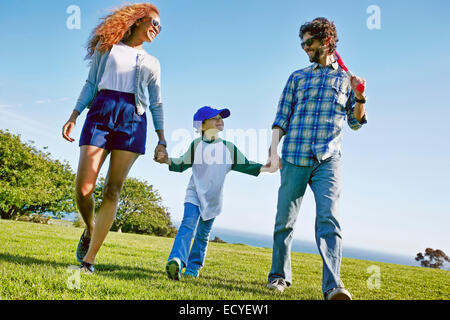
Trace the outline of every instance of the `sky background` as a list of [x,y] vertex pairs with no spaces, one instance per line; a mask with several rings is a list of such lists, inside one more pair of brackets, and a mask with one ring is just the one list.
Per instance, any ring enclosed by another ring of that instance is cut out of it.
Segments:
[[[225,120],[224,138],[233,130],[243,129],[256,134],[257,148],[250,139],[233,141],[252,160],[265,163],[271,130],[279,97],[290,74],[311,64],[299,45],[298,30],[302,24],[322,15],[335,22],[339,34],[338,50],[349,68],[357,75],[367,79],[367,124],[357,132],[345,127],[343,146],[343,192],[339,208],[345,246],[412,256],[428,247],[439,248],[450,254],[449,228],[450,154],[450,104],[446,97],[450,89],[449,62],[450,1],[343,1],[207,0],[177,1],[153,1],[160,10],[163,30],[153,43],[143,45],[148,52],[159,59],[162,67],[162,95],[164,104],[166,137],[170,156],[178,156],[196,135],[192,127],[192,114],[201,106],[229,107],[232,116]],[[0,127],[22,136],[23,141],[33,141],[38,148],[47,146],[54,159],[67,160],[76,171],[79,152],[78,141],[86,112],[79,117],[72,136],[77,140],[71,144],[61,138],[61,129],[71,113],[88,73],[85,45],[91,31],[110,8],[121,6],[124,1],[98,0],[19,1],[3,0],[0,5]],[[225,182],[223,212],[215,221],[216,227],[269,235],[273,232],[280,172],[253,177],[231,171]],[[150,120],[146,155],[139,158],[129,175],[151,183],[160,193],[174,220],[182,220],[185,191],[191,172],[181,174],[169,172],[166,166],[153,162],[153,152],[157,138]],[[295,239],[314,241],[315,202],[312,193],[308,187],[296,226]],[[65,11],[72,4],[81,9],[81,29],[70,29],[65,25],[71,14]],[[366,22],[372,15],[365,10],[372,5],[380,7],[381,29],[369,29]],[[101,173],[106,174],[107,162]]]

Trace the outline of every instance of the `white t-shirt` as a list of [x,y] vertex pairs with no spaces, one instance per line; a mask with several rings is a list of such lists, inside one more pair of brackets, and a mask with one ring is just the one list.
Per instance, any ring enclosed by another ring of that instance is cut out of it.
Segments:
[[230,153],[227,148],[222,142],[214,143],[207,143],[202,141],[194,151],[194,159],[192,167],[192,174],[186,192],[185,202],[189,202],[199,206],[201,215],[204,220],[208,220],[217,216],[221,211],[223,200],[223,187],[226,175],[231,169],[233,163]]
[[199,138],[192,142],[187,152],[181,158],[171,158],[170,171],[181,172],[192,167],[192,174],[186,192],[185,201],[193,204],[199,206],[201,216],[203,220],[208,220],[214,218],[220,214],[222,210],[223,198],[223,187],[226,175],[232,170],[256,176],[260,173],[261,164],[249,161],[237,148],[235,145],[230,142],[220,139],[207,142]]
[[113,46],[108,57],[105,67],[105,69],[100,82],[98,86],[98,90],[107,89],[123,92],[134,93],[135,91],[135,80],[137,60],[137,53],[145,53],[145,50],[133,48],[120,42],[119,44]]

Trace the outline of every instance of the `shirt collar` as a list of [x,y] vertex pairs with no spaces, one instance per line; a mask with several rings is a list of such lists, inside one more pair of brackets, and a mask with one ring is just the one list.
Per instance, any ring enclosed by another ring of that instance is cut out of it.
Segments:
[[202,141],[209,144],[212,143],[216,143],[221,141],[221,138],[219,137],[215,139],[213,138],[209,140],[204,136],[202,136]]
[[[327,59],[329,62],[327,63],[327,67],[330,67],[337,71],[338,67],[338,64],[336,60],[335,59],[334,55],[332,56],[328,56]],[[313,65],[313,70],[317,69],[318,68],[322,66],[318,63],[314,62]]]

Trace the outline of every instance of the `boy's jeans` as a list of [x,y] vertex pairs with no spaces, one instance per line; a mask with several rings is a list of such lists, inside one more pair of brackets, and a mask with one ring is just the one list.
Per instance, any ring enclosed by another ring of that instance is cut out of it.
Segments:
[[277,278],[283,278],[289,286],[292,282],[291,261],[290,254],[295,224],[303,197],[308,183],[314,194],[316,205],[316,213],[315,232],[317,246],[323,261],[323,276],[322,289],[324,293],[332,288],[344,286],[340,280],[340,267],[342,255],[342,241],[340,225],[337,219],[338,211],[338,201],[341,190],[341,171],[340,154],[319,163],[316,161],[312,167],[301,167],[282,160],[281,179],[281,184],[279,188],[277,210],[274,232],[272,266],[268,278],[269,282]]
[[[168,260],[176,257],[181,260],[187,271],[193,272],[194,274],[198,274],[198,272],[203,266],[206,254],[210,232],[214,221],[214,219],[204,221],[200,216],[199,207],[191,203],[185,203],[184,216],[175,238],[171,253],[170,254]],[[193,245],[191,250],[189,251],[194,231],[197,228]]]

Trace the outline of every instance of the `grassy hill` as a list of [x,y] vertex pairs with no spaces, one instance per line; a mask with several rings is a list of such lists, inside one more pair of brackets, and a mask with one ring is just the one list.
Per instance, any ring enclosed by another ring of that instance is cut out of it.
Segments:
[[[254,300],[277,299],[300,300],[322,299],[321,289],[322,265],[320,256],[311,254],[292,253],[293,285],[282,294],[274,293],[266,288],[267,274],[271,265],[271,249],[232,244],[210,243],[206,264],[198,279],[184,279],[178,282],[167,280],[164,267],[174,239],[168,238],[110,232],[99,254],[96,263],[96,274],[92,276],[81,274],[80,289],[69,289],[68,278],[75,273],[68,271],[69,265],[76,265],[75,250],[82,229],[57,225],[42,225],[30,223],[0,220],[0,299],[150,299],[154,300],[169,299],[246,299]],[[450,299],[450,271],[421,268],[344,258],[341,267],[342,279],[354,298],[367,300],[378,299]],[[366,269],[374,265],[380,268],[380,289],[368,289],[367,281],[371,275]]]

